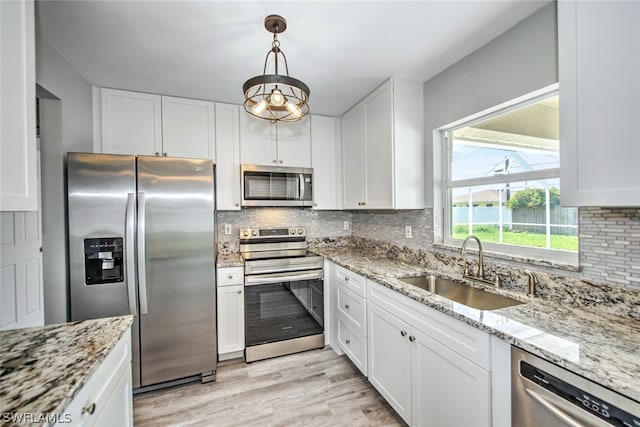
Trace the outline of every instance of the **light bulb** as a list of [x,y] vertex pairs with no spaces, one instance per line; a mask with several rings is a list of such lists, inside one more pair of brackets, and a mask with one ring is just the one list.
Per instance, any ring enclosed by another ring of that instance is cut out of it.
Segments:
[[260,115],[266,108],[267,107],[267,103],[265,99],[262,99],[261,101],[255,104],[252,108],[252,113],[256,115]]
[[298,118],[301,116],[301,110],[298,106],[293,103],[289,101],[287,101],[285,105],[286,109],[290,112],[293,117]]
[[273,106],[279,107],[283,105],[285,101],[285,98],[282,93],[279,89],[276,88],[272,90],[270,98],[270,101]]

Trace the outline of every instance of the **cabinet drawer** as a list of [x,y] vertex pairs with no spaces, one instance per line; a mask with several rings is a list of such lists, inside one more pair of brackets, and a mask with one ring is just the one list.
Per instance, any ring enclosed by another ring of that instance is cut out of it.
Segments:
[[224,286],[244,284],[244,267],[227,267],[225,268],[219,268],[217,271],[217,286]]
[[343,267],[336,265],[336,282],[345,286],[354,292],[358,295],[364,298],[366,295],[366,282],[365,278]]
[[475,328],[392,290],[369,280],[367,297],[369,301],[373,302],[399,318],[426,335],[477,365],[486,370],[490,370],[490,335],[485,332]]
[[365,338],[360,334],[354,331],[344,320],[339,317],[338,320],[338,340],[342,349],[357,368],[361,371],[363,375],[367,376],[367,343]]
[[355,330],[357,332],[366,337],[366,306],[365,299],[361,297],[343,285],[337,285],[337,291],[338,313],[344,321],[350,324]]
[[[129,329],[106,357],[98,368],[90,377],[82,388],[74,398],[63,414],[68,414],[73,423],[80,425],[94,425],[102,416],[103,409],[107,406],[109,399],[117,387],[123,374],[131,376],[131,333]],[[121,408],[130,414],[131,408]],[[132,399],[125,403],[131,405]],[[60,419],[65,420],[65,415]],[[56,425],[64,425],[62,422]]]

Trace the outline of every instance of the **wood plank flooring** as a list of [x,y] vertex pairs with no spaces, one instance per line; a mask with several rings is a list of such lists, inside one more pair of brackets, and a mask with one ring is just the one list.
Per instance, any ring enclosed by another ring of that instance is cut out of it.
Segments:
[[139,426],[192,425],[217,426],[406,426],[402,420],[360,373],[344,356],[338,356],[332,349],[326,348],[247,364],[237,361],[228,361],[220,363],[217,370],[217,381],[207,384],[193,383],[134,396],[134,425]]

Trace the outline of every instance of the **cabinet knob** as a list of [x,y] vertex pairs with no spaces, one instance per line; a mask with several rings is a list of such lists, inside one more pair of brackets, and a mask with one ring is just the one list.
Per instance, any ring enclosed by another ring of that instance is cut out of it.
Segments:
[[95,412],[96,406],[96,404],[94,403],[90,403],[92,404],[87,405],[82,408],[81,414],[86,414],[84,413],[91,415]]
[[237,208],[239,205],[239,203],[237,202],[234,204]]
[[350,306],[349,304],[345,304],[344,308],[345,306],[345,310],[346,308],[347,310],[351,307]]
[[274,163],[277,163],[276,159],[274,159],[273,158],[272,163],[276,164]]
[[160,157],[160,152],[155,152],[155,156]]
[[345,341],[348,346],[350,343],[350,339],[346,339],[346,341]]
[[413,336],[409,336],[409,340],[412,342],[416,341],[416,338]]
[[407,332],[403,330],[401,330],[400,333],[402,337],[406,336],[407,334]]
[[242,294],[242,290],[238,290],[237,292],[238,294]]
[[349,281],[349,277],[345,277],[344,279],[346,283],[347,282]]
[[231,279],[234,277],[233,274],[228,274],[228,278]]
[[365,204],[366,206],[366,202],[362,202],[363,207]]
[[167,157],[168,155],[167,151],[166,153],[165,151],[163,154],[164,157]]
[[279,160],[279,163],[281,164],[284,162],[281,160]]

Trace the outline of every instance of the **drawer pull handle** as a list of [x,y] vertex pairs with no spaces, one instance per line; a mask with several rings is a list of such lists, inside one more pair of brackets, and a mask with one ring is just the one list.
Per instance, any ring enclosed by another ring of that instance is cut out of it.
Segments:
[[400,332],[401,336],[403,337],[407,335],[407,332],[403,330],[401,331]]
[[348,346],[350,343],[350,339],[346,339],[346,341],[345,341]]
[[238,290],[237,292],[238,294],[242,294],[242,290]]
[[349,304],[345,304],[344,308],[345,306],[345,310],[346,308],[347,310],[351,307],[350,306]]
[[233,274],[229,274],[228,277],[229,279],[233,279],[234,275]]
[[90,403],[92,404],[83,407],[82,410],[81,414],[85,414],[93,415],[95,411],[96,407],[96,404],[94,403]]
[[416,341],[416,338],[413,336],[409,336],[409,340],[412,342]]

